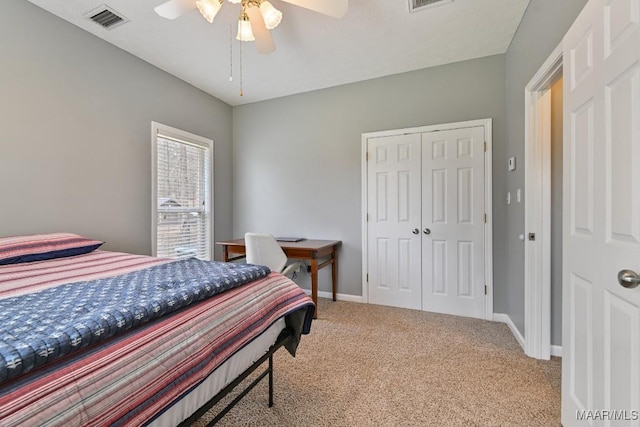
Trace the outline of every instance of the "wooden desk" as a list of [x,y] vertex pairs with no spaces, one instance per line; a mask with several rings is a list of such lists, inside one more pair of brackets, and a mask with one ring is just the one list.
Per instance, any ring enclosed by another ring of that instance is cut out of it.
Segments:
[[[328,265],[332,264],[332,293],[333,301],[336,301],[338,265],[337,248],[341,245],[341,241],[329,240],[305,240],[298,242],[278,242],[284,251],[288,258],[310,261],[311,269],[311,277],[312,299],[316,306],[313,318],[317,318],[318,270]],[[244,238],[217,242],[215,244],[221,245],[223,250],[222,257],[225,262],[243,259],[246,255],[246,251]],[[328,258],[319,264],[317,259]]]

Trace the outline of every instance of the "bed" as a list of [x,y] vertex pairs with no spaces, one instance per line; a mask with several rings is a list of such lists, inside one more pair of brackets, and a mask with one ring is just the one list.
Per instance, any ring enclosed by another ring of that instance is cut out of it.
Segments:
[[101,242],[65,233],[0,239],[0,425],[74,425],[171,426],[191,422],[248,372],[282,345],[294,356],[301,334],[309,333],[314,307],[312,301],[294,282],[261,266],[199,261],[195,259],[174,260],[98,250]]

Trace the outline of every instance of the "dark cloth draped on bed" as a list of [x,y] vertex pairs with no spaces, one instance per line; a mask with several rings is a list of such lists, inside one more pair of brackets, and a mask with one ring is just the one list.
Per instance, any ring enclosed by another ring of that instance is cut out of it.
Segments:
[[266,266],[201,261],[193,258],[160,265],[112,277],[89,281],[66,284],[34,293],[0,300],[0,383],[90,345],[111,337],[137,325],[162,316],[201,300],[265,276],[270,272]]

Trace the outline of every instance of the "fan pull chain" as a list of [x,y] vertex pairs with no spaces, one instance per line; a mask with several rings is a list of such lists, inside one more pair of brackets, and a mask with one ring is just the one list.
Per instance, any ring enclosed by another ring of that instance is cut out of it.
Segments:
[[232,11],[230,7],[227,7],[228,12],[229,32],[229,81],[233,83],[233,49],[232,45],[233,41],[233,26]]
[[242,50],[243,42],[241,41],[239,42],[240,46],[239,62],[240,74],[240,95],[242,98],[243,94],[243,71]]

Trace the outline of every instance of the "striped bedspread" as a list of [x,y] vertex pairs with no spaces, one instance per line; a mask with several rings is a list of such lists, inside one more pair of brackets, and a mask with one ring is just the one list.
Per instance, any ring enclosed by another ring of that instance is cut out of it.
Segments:
[[[137,326],[108,340],[93,344],[78,353],[73,353],[28,373],[0,384],[0,426],[35,425],[143,425],[203,380],[231,355],[265,330],[280,317],[304,311],[304,316],[296,316],[299,322],[297,329],[308,333],[313,309],[312,301],[294,283],[279,274],[272,273],[266,277],[226,291],[182,309],[170,315]],[[163,264],[169,260],[124,254],[97,251],[90,254],[63,259],[0,267],[0,298],[13,297],[69,282],[79,282],[118,275]]]

